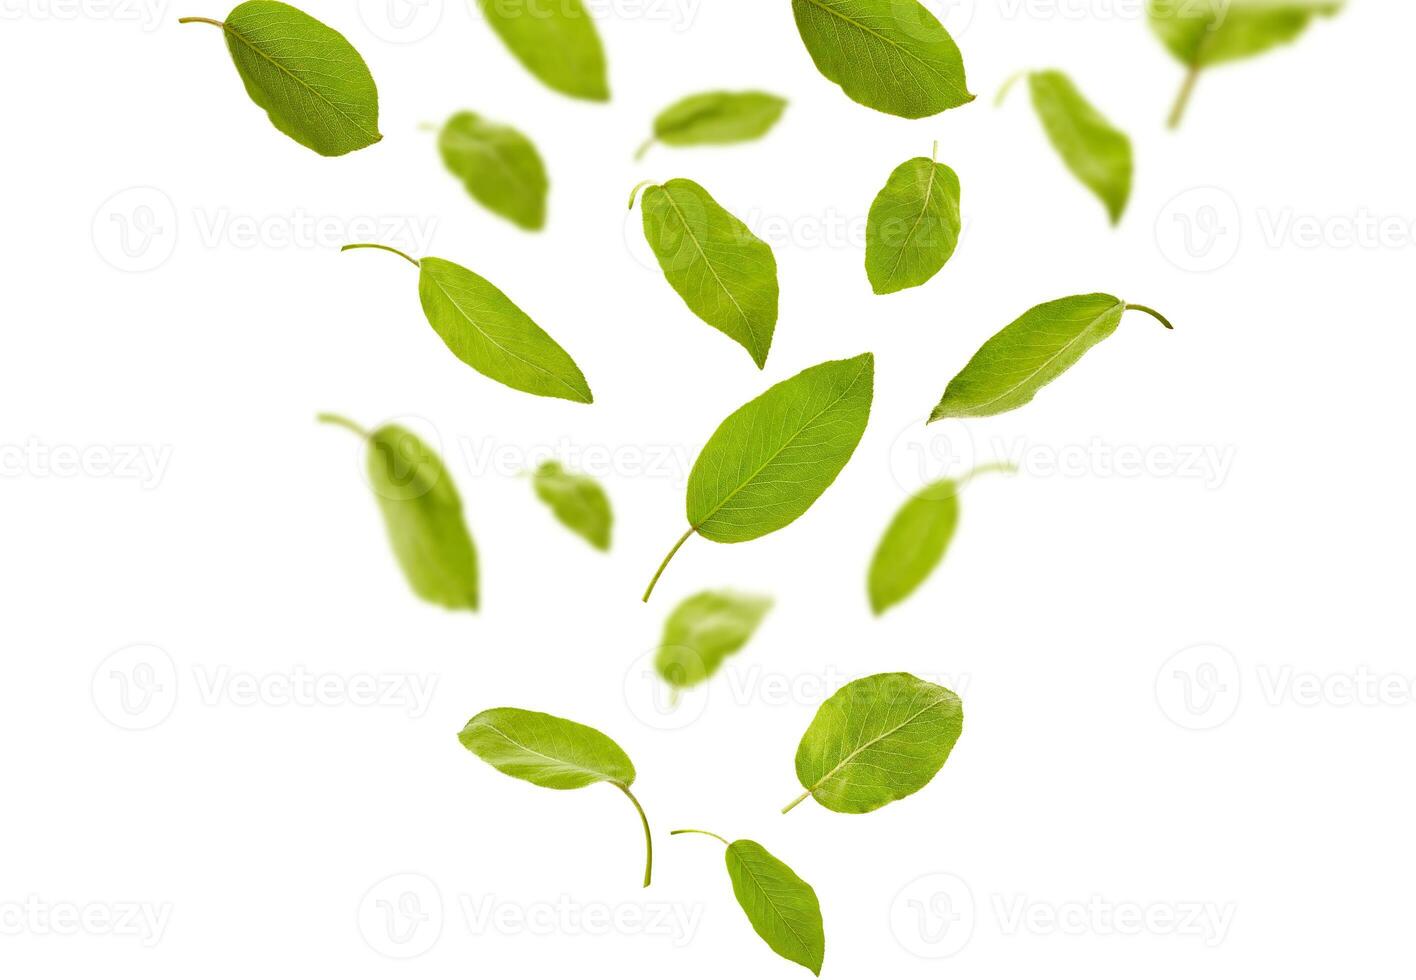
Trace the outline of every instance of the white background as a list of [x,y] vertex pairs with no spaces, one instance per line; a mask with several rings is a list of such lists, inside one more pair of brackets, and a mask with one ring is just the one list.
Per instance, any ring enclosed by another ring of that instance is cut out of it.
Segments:
[[[1412,685],[1410,599],[1412,148],[1407,104],[1412,5],[1361,1],[1282,51],[1208,74],[1178,135],[1162,127],[1182,74],[1127,0],[934,4],[962,46],[977,104],[913,123],[860,108],[815,72],[784,0],[601,0],[614,102],[581,104],[539,86],[463,3],[436,1],[400,30],[377,3],[304,2],[362,50],[380,85],[384,143],[331,161],[279,135],[246,97],[216,30],[174,18],[225,15],[209,2],[76,11],[55,0],[5,0],[0,52],[3,104],[0,586],[8,629],[0,694],[0,967],[8,976],[652,977],[801,976],[754,937],[733,900],[715,841],[666,835],[683,825],[759,840],[815,884],[826,916],[828,977],[1383,975],[1409,954]],[[728,411],[805,366],[867,350],[877,353],[875,413],[855,460],[805,518],[769,539],[730,547],[690,541],[646,609],[638,596],[683,526],[683,470]],[[797,794],[792,754],[819,701],[851,677],[897,669],[945,681],[965,698],[966,730],[946,768],[923,793],[866,817],[778,808]],[[693,177],[773,243],[781,269],[782,316],[766,371],[688,312],[649,260],[626,194],[639,179]],[[484,561],[484,612],[450,615],[412,598],[389,552],[355,439],[312,421],[324,409],[372,424],[400,417],[443,450]],[[476,269],[500,285],[574,354],[597,394],[593,408],[531,397],[491,384],[452,358],[421,318],[413,270],[391,255],[336,251],[349,236],[425,249]],[[921,424],[948,381],[986,338],[1035,303],[1093,290],[1156,306],[1176,321],[1173,335],[1139,314],[1023,411],[949,430]],[[607,787],[557,794],[503,777],[462,750],[454,735],[479,709],[506,704],[545,710],[602,728],[630,752],[659,846],[654,888],[640,891],[641,833],[628,803]],[[962,179],[967,230],[956,257],[928,287],[874,298],[863,273],[863,216],[890,171],[934,142]],[[994,111],[990,96],[1018,68],[1060,66],[1137,144],[1136,192],[1119,230],[1054,157],[1023,95]],[[442,169],[425,123],[465,107],[520,126],[540,145],[553,179],[549,229],[529,236],[478,208]],[[865,604],[864,567],[889,516],[925,478],[1011,454],[1025,472],[972,484],[948,561],[913,600],[877,622]],[[767,593],[779,603],[754,641],[705,691],[665,716],[643,672],[667,611],[691,591],[724,585]],[[761,144],[630,158],[658,110],[685,93],[721,87],[770,89],[792,100],[780,127]],[[518,473],[552,452],[603,478],[617,511],[613,554],[603,557],[557,526]],[[431,703],[366,705],[339,690],[365,681],[433,685]],[[298,703],[281,682],[313,674],[332,687],[326,704]],[[355,218],[433,230],[427,244],[359,229]],[[163,929],[103,925],[133,907],[162,918]],[[1387,236],[1351,241],[1351,226],[1384,219]],[[324,240],[291,237],[319,218]]]

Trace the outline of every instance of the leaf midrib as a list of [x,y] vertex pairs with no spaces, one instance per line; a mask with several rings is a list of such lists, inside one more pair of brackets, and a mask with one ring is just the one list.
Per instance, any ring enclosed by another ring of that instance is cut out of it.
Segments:
[[516,747],[530,754],[557,764],[563,767],[571,768],[598,776],[601,780],[622,786],[626,785],[616,777],[592,767],[551,756],[524,744],[509,735],[493,724],[482,722],[481,727],[488,729]]
[[931,160],[930,167],[929,186],[922,206],[906,238],[905,243],[897,252],[896,259],[888,277],[890,281],[894,280],[905,253],[913,237],[929,208],[932,198],[936,180],[939,179],[938,164]]
[[749,877],[766,904],[770,907],[782,924],[797,942],[803,953],[807,955],[811,954],[811,948],[806,941],[797,932],[790,921],[772,900],[770,894],[761,884],[758,877],[753,871],[749,863],[741,857],[738,858],[740,864]]
[[952,700],[953,695],[944,695],[929,703],[894,727],[884,732],[853,750],[850,754],[809,788],[809,792],[814,794],[817,789],[831,779],[860,754],[877,743],[893,735],[913,722],[927,712]]
[[[668,188],[666,186],[661,188],[684,229],[685,233],[694,246],[704,263],[708,268],[718,286],[729,299],[743,322],[755,347],[761,342],[754,327],[752,320],[742,308],[735,296],[719,275],[713,263],[708,257],[698,239]],[[750,351],[756,361],[757,350]]]
[[899,43],[858,21],[832,8],[821,0],[802,0],[829,15],[837,18],[895,48],[904,55],[912,59],[943,81],[954,92],[961,92],[966,98],[969,94],[966,88],[958,86],[950,78],[929,62],[921,58]]
[[1066,344],[1021,380],[1001,394],[986,402],[973,407],[975,411],[984,411],[1008,397],[1040,374],[1049,366],[1089,334],[1096,325],[1119,308],[1124,310],[1125,302],[1118,302],[1096,317],[1082,330]]

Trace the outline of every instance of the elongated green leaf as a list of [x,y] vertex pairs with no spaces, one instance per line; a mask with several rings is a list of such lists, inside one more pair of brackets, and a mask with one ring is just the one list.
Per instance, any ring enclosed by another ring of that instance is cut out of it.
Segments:
[[969,103],[976,97],[968,92],[962,56],[951,36],[926,7],[916,0],[793,0],[793,10],[800,34],[820,73],[840,86],[850,99],[877,110],[906,118],[921,118]]
[[896,292],[925,284],[940,271],[955,251],[962,228],[959,179],[952,169],[931,159],[917,157],[904,163],[895,169],[871,206],[867,224],[866,271],[876,295]]
[[464,520],[462,503],[452,480],[437,454],[414,434],[398,426],[384,426],[370,433],[342,417],[322,414],[321,421],[346,427],[367,440],[367,471],[397,559],[414,593],[424,600],[454,610],[477,610],[479,602],[478,560],[475,546]]
[[377,87],[364,61],[355,48],[338,32],[292,6],[272,0],[248,0],[234,8],[223,23],[205,18],[181,18],[182,23],[207,23],[223,28],[229,51],[250,98],[266,112],[275,127],[299,143],[325,156],[339,156],[380,142]]
[[760,369],[765,365],[777,321],[779,293],[776,261],[770,246],[755,236],[743,223],[719,205],[704,188],[690,180],[678,179],[645,188],[642,200],[643,224],[646,237],[668,281],[693,313],[743,346]]
[[690,528],[662,563],[644,596],[646,603],[669,561],[693,533],[720,543],[746,542],[783,528],[802,516],[834,481],[854,453],[868,422],[873,396],[874,358],[869,352],[852,359],[822,363],[776,385],[729,416],[711,437],[691,470],[687,492],[687,515]]
[[726,591],[705,591],[683,601],[670,616],[666,623],[660,648],[656,656],[655,667],[661,678],[676,688],[690,688],[712,677],[726,658],[738,652],[750,639],[773,605],[771,598]]
[[537,497],[551,507],[554,514],[561,523],[602,551],[609,551],[613,518],[609,498],[599,483],[589,477],[567,472],[561,464],[555,461],[546,461],[536,471],[533,482]]
[[1119,222],[1130,196],[1133,176],[1133,153],[1130,138],[1111,125],[1085,98],[1066,75],[1057,70],[1030,73],[1029,82],[1033,105],[1048,137],[1070,171],[1104,203],[1113,224]]
[[1148,13],[1152,29],[1166,47],[1190,71],[1170,117],[1172,129],[1181,122],[1199,74],[1207,67],[1259,55],[1295,39],[1304,32],[1315,17],[1336,15],[1343,8],[1345,0],[1148,0]]
[[1036,306],[987,341],[949,385],[929,421],[955,417],[981,417],[1001,414],[1029,403],[1039,390],[1075,364],[1088,350],[1114,333],[1127,309],[1149,313],[1169,329],[1170,323],[1149,307],[1128,303],[1108,294],[1091,294],[1066,298]]
[[641,157],[654,142],[680,147],[700,145],[730,144],[758,139],[771,130],[786,109],[787,101],[777,96],[757,91],[738,92],[714,91],[686,97],[663,111],[654,121],[654,137],[642,146],[637,157]]
[[871,562],[868,578],[868,590],[872,611],[878,615],[907,598],[925,581],[942,559],[954,534],[958,519],[958,484],[952,480],[941,480],[922,489],[898,511],[881,540]]
[[543,162],[533,143],[516,129],[490,122],[471,112],[453,114],[439,134],[439,150],[446,168],[462,181],[470,195],[488,209],[526,230],[540,230],[545,224],[549,183]]
[[652,869],[652,838],[645,813],[629,788],[637,776],[631,760],[618,744],[596,729],[548,714],[515,708],[496,708],[481,712],[470,720],[458,736],[462,745],[499,771],[538,786],[559,790],[576,789],[603,782],[620,789],[631,800],[643,823],[647,853],[644,886],[650,885]]
[[478,0],[479,5],[494,30],[522,65],[548,87],[565,95],[593,101],[607,101],[610,96],[605,55],[594,21],[581,0]]
[[922,790],[944,765],[962,730],[963,712],[960,698],[949,690],[902,672],[870,676],[844,686],[823,704],[802,739],[796,755],[796,774],[806,792],[783,811],[788,811],[809,796],[828,809],[840,813],[863,814]]

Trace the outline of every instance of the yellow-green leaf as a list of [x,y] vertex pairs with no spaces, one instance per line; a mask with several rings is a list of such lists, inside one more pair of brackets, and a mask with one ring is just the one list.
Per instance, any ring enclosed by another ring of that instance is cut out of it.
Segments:
[[453,115],[442,128],[438,141],[439,151],[447,169],[461,181],[470,195],[488,209],[526,230],[541,230],[545,224],[549,182],[543,162],[534,144],[520,132],[510,127],[491,122],[471,112],[464,111]]
[[550,506],[557,520],[602,552],[610,549],[613,516],[609,498],[599,483],[590,477],[567,472],[559,462],[549,460],[539,466],[533,478],[534,490],[539,499]]
[[905,162],[895,169],[870,208],[867,225],[866,271],[876,295],[892,293],[924,284],[940,271],[955,251],[962,228],[960,180],[952,169],[931,159],[919,157]]
[[594,20],[581,0],[477,0],[490,25],[521,64],[548,87],[565,95],[593,101],[607,101],[610,97],[605,54]]

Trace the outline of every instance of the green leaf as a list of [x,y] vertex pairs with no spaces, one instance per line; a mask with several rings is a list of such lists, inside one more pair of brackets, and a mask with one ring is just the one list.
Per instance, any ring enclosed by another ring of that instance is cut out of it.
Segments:
[[785,111],[787,101],[777,96],[757,91],[738,92],[714,91],[686,97],[660,113],[654,124],[654,137],[642,146],[635,159],[641,158],[655,142],[677,147],[730,144],[758,139],[770,131]]
[[947,689],[905,673],[873,675],[842,687],[823,704],[799,744],[795,763],[797,776],[806,792],[782,811],[789,811],[809,795],[826,808],[838,813],[863,814],[915,793],[929,783],[945,763],[962,730],[963,712],[959,697]]
[[533,480],[535,492],[539,499],[550,506],[557,519],[566,527],[582,537],[600,551],[609,551],[613,518],[609,498],[598,482],[586,476],[569,473],[557,461],[546,461],[537,469]]
[[1029,403],[1040,389],[1069,369],[1091,348],[1114,333],[1127,309],[1148,313],[1170,329],[1169,321],[1149,307],[1127,303],[1111,295],[1093,294],[1066,298],[1036,306],[987,341],[949,385],[929,421],[934,422],[944,418],[996,416]]
[[339,156],[380,142],[377,87],[362,57],[341,34],[292,6],[270,0],[249,0],[234,7],[224,23],[206,18],[181,18],[180,23],[204,23],[222,27],[232,59],[251,99],[266,112],[274,126],[297,142],[325,156]]
[[704,682],[716,672],[726,658],[738,652],[750,639],[774,604],[770,598],[727,591],[705,591],[683,601],[668,618],[655,662],[656,669],[661,678],[676,688],[688,688]]
[[1177,127],[1182,119],[1200,73],[1207,67],[1256,56],[1296,39],[1317,16],[1334,16],[1344,7],[1344,0],[1148,0],[1148,14],[1152,29],[1166,47],[1189,71],[1170,118],[1171,128]]
[[776,261],[771,248],[712,198],[705,189],[691,180],[677,179],[645,189],[642,201],[644,233],[669,283],[695,315],[742,345],[760,369],[765,365],[778,316],[779,292]]
[[868,353],[852,359],[822,363],[776,385],[729,416],[710,438],[691,471],[687,491],[687,515],[690,527],[659,568],[643,599],[648,599],[669,561],[694,532],[720,544],[750,541],[780,529],[800,518],[834,481],[854,453],[867,425],[873,396],[874,357]]
[[707,830],[672,830],[671,835],[700,834],[714,838],[727,845],[725,860],[735,896],[754,930],[778,956],[806,967],[818,976],[823,964],[825,949],[824,929],[818,899],[812,886],[798,876],[792,869],[753,840],[738,840],[730,843],[724,838]]
[[471,719],[458,736],[464,747],[501,772],[541,787],[559,790],[576,789],[605,782],[621,790],[633,804],[643,823],[647,853],[644,886],[649,887],[652,873],[652,836],[643,810],[629,788],[637,777],[631,760],[619,745],[596,729],[547,714],[515,708],[499,708],[483,711]]
[[976,97],[968,92],[962,56],[952,37],[927,8],[916,0],[793,0],[793,9],[799,32],[820,73],[840,86],[851,99],[876,110],[907,118],[921,118],[969,103]]
[[475,547],[464,520],[462,503],[450,476],[436,453],[411,432],[396,426],[384,426],[371,433],[337,415],[320,415],[321,421],[346,427],[367,441],[367,471],[397,559],[414,593],[426,601],[454,610],[476,610],[479,604],[478,561]]
[[1066,75],[1058,70],[1030,73],[1029,82],[1033,105],[1049,139],[1072,174],[1102,200],[1114,225],[1119,222],[1130,196],[1133,176],[1133,151],[1129,137],[1111,125],[1085,98]]
[[476,273],[443,259],[431,257],[418,260],[386,245],[353,244],[342,249],[376,248],[399,255],[420,268],[419,295],[428,322],[458,358],[488,378],[522,392],[588,404],[593,402],[593,395],[582,373],[570,355],[494,285]]
[[919,156],[896,167],[870,208],[867,225],[866,271],[876,295],[892,293],[924,284],[940,271],[955,251],[962,228],[959,179],[951,168]]
[[946,479],[927,486],[910,499],[897,513],[880,541],[871,563],[868,578],[868,591],[872,610],[877,616],[907,598],[923,583],[941,561],[954,534],[958,519],[958,484]]
[[549,183],[543,162],[534,144],[525,136],[513,128],[490,122],[470,111],[454,114],[440,131],[438,146],[444,163],[448,170],[462,181],[470,195],[488,209],[526,230],[541,230],[545,224]]
[[477,0],[490,25],[521,64],[548,87],[565,95],[593,101],[607,101],[610,97],[605,54],[594,21],[581,0]]

